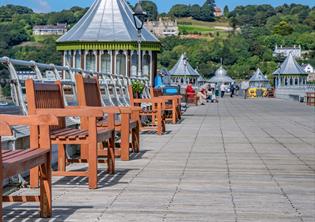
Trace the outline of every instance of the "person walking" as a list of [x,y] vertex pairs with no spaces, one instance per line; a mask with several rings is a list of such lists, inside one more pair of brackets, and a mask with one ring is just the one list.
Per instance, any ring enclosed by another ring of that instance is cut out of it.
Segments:
[[247,81],[243,81],[241,84],[241,88],[244,95],[244,99],[248,98],[247,97],[249,86],[249,82]]
[[223,82],[220,87],[221,93],[221,98],[225,97],[224,96],[226,87],[225,86]]
[[235,86],[233,82],[230,87],[230,96],[232,99],[234,94],[235,88]]

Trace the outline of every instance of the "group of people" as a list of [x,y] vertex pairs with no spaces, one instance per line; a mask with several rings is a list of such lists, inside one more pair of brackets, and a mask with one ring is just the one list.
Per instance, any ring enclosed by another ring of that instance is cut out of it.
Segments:
[[192,94],[196,94],[198,98],[198,104],[200,105],[204,105],[209,101],[213,103],[214,102],[218,102],[216,94],[217,94],[215,90],[216,90],[214,86],[213,88],[211,84],[205,84],[199,88],[201,89],[196,93],[195,89],[193,88],[192,84],[188,84],[186,88],[186,93]]
[[[228,90],[229,89],[230,94],[230,98],[234,96],[236,91],[240,90],[239,89],[238,85],[232,83],[229,87],[223,83],[221,85],[212,83],[207,83],[200,87],[198,93],[197,91],[198,103],[200,105],[204,105],[208,102],[217,103],[218,101],[217,97],[218,99],[219,95],[222,99]],[[193,94],[197,93],[196,92],[192,85],[193,84],[188,84],[186,88],[186,93]]]

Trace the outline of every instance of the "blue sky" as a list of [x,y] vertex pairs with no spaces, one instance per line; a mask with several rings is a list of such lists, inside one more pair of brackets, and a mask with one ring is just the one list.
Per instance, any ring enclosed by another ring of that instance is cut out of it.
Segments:
[[[78,6],[87,7],[92,4],[93,0],[0,0],[0,5],[7,4],[11,4],[24,5],[29,7],[33,9],[38,12],[59,11],[63,9],[67,9],[73,6]],[[230,9],[234,9],[233,8],[238,5],[257,4],[271,4],[275,6],[280,5],[286,3],[288,4],[293,3],[299,3],[308,5],[315,6],[315,0],[216,0],[217,5],[224,8],[224,5],[228,5]],[[180,3],[185,4],[201,4],[206,0],[152,0],[157,3],[160,12],[164,12],[169,10],[172,5]],[[135,3],[137,0],[130,0],[130,2]]]

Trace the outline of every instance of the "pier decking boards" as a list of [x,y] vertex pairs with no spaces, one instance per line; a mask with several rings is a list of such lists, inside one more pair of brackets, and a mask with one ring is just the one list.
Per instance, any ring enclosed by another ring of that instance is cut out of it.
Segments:
[[[113,176],[100,171],[99,189],[89,191],[87,179],[76,177],[71,178],[53,177],[53,216],[50,221],[225,221],[263,221],[268,222],[315,221],[315,109],[304,104],[274,99],[245,100],[238,98],[224,98],[217,104],[208,104],[204,106],[190,107],[183,117],[182,123],[177,125],[168,125],[168,134],[161,136],[148,134],[142,135],[142,152],[126,163],[117,159],[116,166],[117,173]],[[39,218],[38,206],[34,204],[4,204],[4,221],[24,221],[46,221]],[[27,190],[22,189],[16,193],[27,194]],[[72,170],[83,165],[71,165]]]

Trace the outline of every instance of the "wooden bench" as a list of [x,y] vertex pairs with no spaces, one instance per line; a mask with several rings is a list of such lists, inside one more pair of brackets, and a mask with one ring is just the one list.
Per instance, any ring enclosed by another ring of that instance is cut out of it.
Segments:
[[145,125],[141,123],[140,128],[141,131],[156,131],[158,135],[162,135],[165,131],[165,115],[162,109],[164,101],[160,98],[145,98],[147,99],[134,98],[134,95],[131,84],[130,86],[129,84],[128,89],[130,97],[130,103],[132,107],[141,107],[142,104],[149,104],[152,106],[141,109],[140,114],[141,117],[144,117],[151,118],[151,124],[149,125]]
[[197,106],[198,106],[198,99],[199,99],[196,93],[187,93],[186,91],[185,98],[187,104],[191,104]]
[[307,92],[306,95],[306,101],[307,105],[311,106],[315,106],[315,92]]
[[[2,202],[40,202],[40,216],[44,218],[49,218],[52,214],[52,201],[51,178],[51,150],[49,125],[57,125],[58,121],[57,118],[51,115],[27,116],[5,115],[0,115],[0,168],[1,166],[0,175],[0,184],[1,182],[0,191],[2,196],[1,200],[0,221],[2,221]],[[2,185],[5,178],[11,177],[31,169],[35,167],[39,167],[40,194],[37,196],[3,196],[3,189]],[[11,136],[12,134],[10,127],[13,125],[27,125],[37,129],[38,133],[36,136],[36,142],[34,141],[29,149],[23,150],[16,150],[14,151],[1,149],[1,136]]]
[[270,88],[268,89],[267,90],[267,97],[270,98],[274,98],[275,94],[274,91],[275,93],[274,88]]
[[[89,188],[93,189],[97,188],[97,180],[98,160],[97,149],[98,143],[103,143],[103,145],[108,147],[108,154],[107,161],[109,173],[114,174],[115,170],[115,158],[114,154],[115,144],[115,136],[114,117],[109,123],[107,128],[97,129],[96,119],[103,117],[105,113],[112,116],[120,110],[112,108],[95,109],[84,107],[65,107],[63,99],[63,93],[61,84],[58,80],[56,83],[36,83],[32,80],[26,80],[26,93],[28,105],[28,110],[30,114],[52,114],[58,117],[59,121],[59,124],[51,130],[51,134],[50,139],[52,144],[58,144],[58,170],[53,172],[53,175],[58,176],[84,176],[88,177]],[[84,155],[87,159],[79,159],[78,162],[88,162],[88,171],[66,171],[66,157],[65,153],[66,145],[70,145],[72,144],[79,145],[86,149],[81,149],[81,153],[86,152]],[[80,128],[71,128],[66,126],[65,117],[80,117],[85,124],[80,124]],[[35,188],[38,184],[38,169],[31,170],[31,186]],[[31,127],[31,133],[33,130],[33,138],[31,135],[31,145],[36,139],[36,130]]]
[[164,96],[162,91],[159,89],[155,89],[152,87],[151,86],[150,91],[151,98],[160,98],[164,100],[163,105],[164,103],[164,107],[162,107],[162,109],[171,113],[170,117],[169,119],[166,115],[166,120],[168,120],[172,121],[173,124],[176,124],[181,118],[181,100],[182,96],[178,95],[170,96]]
[[[120,156],[123,161],[129,160],[130,149],[130,145],[134,152],[139,152],[140,148],[140,126],[139,117],[140,109],[133,109],[129,107],[118,107],[120,111],[120,121],[115,121],[115,130],[121,134],[120,139],[120,148],[116,147],[115,152],[115,156]],[[102,108],[102,99],[99,84],[97,78],[84,78],[81,74],[76,74],[75,79],[76,79],[76,83],[78,98],[78,102],[81,107],[95,107]],[[99,128],[103,128],[108,126],[108,119],[103,118],[99,120],[97,124]],[[106,153],[102,153],[99,149],[99,155],[106,155]]]

